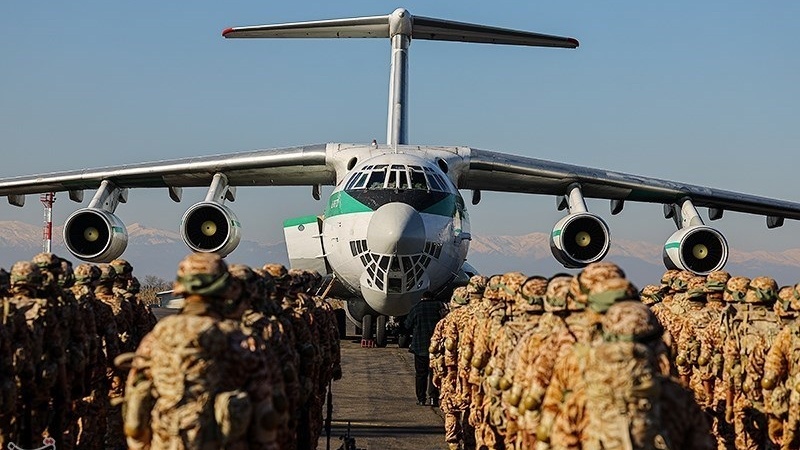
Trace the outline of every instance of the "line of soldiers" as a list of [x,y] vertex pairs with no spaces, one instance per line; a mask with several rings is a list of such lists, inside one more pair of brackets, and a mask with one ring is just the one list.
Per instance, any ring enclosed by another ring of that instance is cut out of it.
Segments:
[[[456,289],[450,301],[451,311],[437,326],[430,348],[434,381],[441,389],[440,406],[445,416],[445,437],[450,448],[523,449],[714,449],[715,445],[708,410],[695,397],[680,375],[672,342],[682,342],[673,333],[640,298],[640,294],[617,265],[605,262],[591,264],[575,276],[560,274],[548,278],[515,272],[489,277],[473,277],[466,287]],[[668,295],[676,296],[671,284],[659,286],[658,294],[669,304]],[[681,314],[679,321],[697,323],[696,319]],[[691,333],[686,325],[687,341]]]
[[56,447],[62,449],[80,448],[84,449],[125,448],[120,408],[125,372],[114,366],[114,359],[123,353],[135,350],[143,336],[154,327],[156,320],[149,308],[138,300],[139,282],[132,274],[132,266],[122,258],[103,265],[81,264],[73,270],[71,263],[50,253],[40,253],[31,260],[15,262],[9,273],[0,268],[0,298],[2,302],[2,322],[0,332],[0,447],[5,448],[12,443],[22,448],[39,447],[44,440],[54,439]]
[[642,299],[648,303],[665,328],[665,341],[669,347],[675,376],[693,392],[696,403],[706,412],[712,423],[712,429],[719,449],[800,449],[800,328],[797,318],[800,313],[800,285],[779,288],[775,280],[768,277],[732,277],[726,272],[712,272],[706,277],[699,277],[687,272],[669,271],[664,274],[661,284],[644,287]]
[[123,412],[128,446],[132,449],[315,449],[322,430],[322,409],[330,380],[341,378],[339,339],[333,310],[327,301],[310,295],[319,285],[320,277],[308,272],[288,271],[282,265],[268,264],[257,270],[238,264],[229,266],[215,254],[190,254],[179,265],[173,291],[184,296],[184,306],[178,314],[163,318],[144,338],[130,361]]

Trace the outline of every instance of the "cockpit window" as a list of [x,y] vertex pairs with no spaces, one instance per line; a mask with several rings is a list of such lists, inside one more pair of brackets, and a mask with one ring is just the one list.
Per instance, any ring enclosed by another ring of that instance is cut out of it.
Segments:
[[373,170],[369,178],[368,187],[370,189],[383,189],[384,185],[386,174],[385,170],[381,169],[377,170]]
[[408,166],[397,164],[388,164],[366,166],[353,174],[346,185],[344,190],[354,190],[369,189],[416,190],[450,192],[449,185],[435,170],[428,167],[418,166]]

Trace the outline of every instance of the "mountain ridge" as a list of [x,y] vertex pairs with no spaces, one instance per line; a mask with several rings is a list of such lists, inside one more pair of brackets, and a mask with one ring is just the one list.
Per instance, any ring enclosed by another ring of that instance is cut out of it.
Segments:
[[[489,274],[517,270],[525,273],[549,275],[565,271],[551,255],[548,233],[535,232],[523,235],[474,235],[470,247],[469,262],[483,273]],[[171,280],[178,261],[189,253],[178,232],[149,227],[138,222],[127,226],[129,239],[128,246],[123,256],[133,264],[137,276],[153,275]],[[760,250],[748,252],[732,249],[726,269],[733,273],[746,276],[770,275],[783,283],[795,283],[800,280],[800,248],[774,252]],[[661,246],[647,242],[615,239],[606,259],[617,263],[626,270],[629,277],[639,285],[656,282],[664,271],[661,254]],[[42,227],[18,221],[0,221],[0,267],[8,268],[17,260],[28,259],[42,250]],[[227,261],[259,267],[268,262],[289,263],[284,242],[267,243],[243,240],[238,248],[227,257]],[[54,253],[79,263],[63,246],[62,227],[54,227],[52,249]]]

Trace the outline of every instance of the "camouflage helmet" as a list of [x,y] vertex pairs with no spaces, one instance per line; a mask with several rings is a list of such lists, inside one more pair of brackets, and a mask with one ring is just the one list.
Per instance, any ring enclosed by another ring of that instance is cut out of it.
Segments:
[[40,285],[42,277],[39,267],[32,262],[28,261],[17,261],[12,267],[10,273],[10,286],[26,286],[36,288]]
[[664,285],[646,285],[640,292],[640,296],[641,300],[645,305],[650,306],[661,302],[665,293],[668,288]]
[[509,303],[515,303],[517,299],[517,295],[520,289],[527,278],[525,275],[520,272],[507,272],[500,277],[500,286],[498,293],[500,299]]
[[115,280],[117,276],[116,271],[110,264],[102,264],[99,266],[100,270],[100,275],[97,281],[101,284],[105,284],[111,282]]
[[464,286],[455,288],[453,292],[450,301],[450,306],[454,308],[460,307],[465,305],[469,303],[467,292],[467,288]]
[[480,275],[473,275],[469,280],[467,286],[467,294],[472,294],[476,293],[482,295],[486,287],[488,282],[488,278],[484,276]]
[[288,273],[286,267],[281,264],[273,263],[265,264],[262,269],[272,277],[273,282],[276,289],[280,289],[287,290],[291,284],[291,278]]
[[669,285],[671,292],[686,292],[688,289],[688,282],[696,275],[692,272],[687,270],[682,270],[671,279]]
[[601,320],[604,340],[611,342],[620,341],[647,343],[660,338],[663,333],[662,326],[649,307],[638,301],[620,301],[610,306]]
[[798,284],[794,286],[793,294],[793,298],[791,302],[791,308],[796,311],[800,312],[800,284]]
[[74,272],[72,264],[70,261],[59,257],[61,267],[59,272],[58,281],[59,286],[63,288],[69,288],[74,284],[75,280]]
[[31,261],[38,267],[42,270],[55,271],[60,270],[61,266],[61,262],[59,257],[52,253],[45,252],[41,252],[34,256]]
[[488,278],[486,287],[483,294],[483,298],[487,300],[494,301],[500,300],[500,291],[502,288],[502,275],[498,274],[492,276]]
[[570,297],[570,286],[573,276],[560,275],[550,279],[547,285],[544,308],[548,312],[566,311],[569,302],[568,297]]
[[539,276],[533,276],[526,279],[521,286],[517,295],[515,308],[524,312],[539,312],[544,311],[544,301],[547,293],[548,281],[545,277]]
[[623,278],[608,278],[594,284],[588,295],[588,306],[595,311],[600,313],[604,313],[616,302],[627,300],[639,300],[638,290],[631,282]]
[[692,276],[687,283],[686,298],[693,301],[706,301],[706,293],[705,289],[706,283],[706,277],[702,276]]
[[242,286],[245,295],[246,295],[252,300],[258,300],[264,298],[266,294],[263,278],[248,266],[243,264],[232,264],[227,268],[232,277],[241,280],[243,284]]
[[705,284],[706,293],[719,292],[724,292],[727,281],[731,278],[730,274],[728,272],[719,270],[721,271],[713,271],[709,273],[706,277],[706,286]]
[[577,276],[573,278],[571,286],[571,294],[577,303],[586,305],[588,302],[588,296],[590,292],[596,284],[608,279],[615,278],[625,278],[625,273],[620,267],[613,263],[601,261],[587,265]]
[[92,264],[84,263],[77,266],[74,270],[76,284],[83,285],[87,285],[92,283],[98,280],[100,276],[100,269],[96,265]]
[[776,315],[783,318],[790,317],[794,317],[798,311],[798,310],[793,307],[793,303],[796,302],[795,294],[796,294],[794,286],[784,286],[779,289],[777,296],[777,300],[773,306],[774,311]]
[[773,278],[767,277],[757,277],[752,279],[748,287],[744,301],[747,303],[772,305],[777,300],[778,287],[777,283]]
[[133,294],[136,294],[140,293],[141,289],[141,285],[137,277],[133,276],[128,282],[127,287],[127,291]]
[[133,269],[131,265],[127,260],[123,259],[115,259],[108,264],[115,268],[118,278],[123,279],[128,279],[132,274]]
[[672,280],[682,271],[675,269],[670,269],[665,272],[664,273],[661,278],[661,284],[665,286],[671,286],[672,282]]
[[738,277],[731,277],[727,282],[723,296],[723,300],[727,302],[743,302],[745,298],[750,282],[750,278],[737,276]]
[[207,297],[222,297],[226,295],[230,284],[230,277],[226,263],[219,255],[212,253],[192,253],[183,259],[178,266],[174,288],[174,294],[209,296]]

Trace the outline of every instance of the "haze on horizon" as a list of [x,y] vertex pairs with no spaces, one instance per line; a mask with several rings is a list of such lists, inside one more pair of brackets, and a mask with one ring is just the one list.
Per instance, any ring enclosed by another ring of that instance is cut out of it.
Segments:
[[[8,37],[0,42],[5,64],[0,74],[0,146],[5,156],[0,177],[322,142],[384,141],[389,58],[386,40],[224,40],[219,33],[228,26],[384,14],[402,5],[413,14],[576,37],[582,44],[577,50],[521,48],[457,43],[413,42],[410,53],[411,143],[464,145],[798,201],[794,160],[800,137],[798,115],[800,56],[794,48],[800,4],[784,1],[756,4],[744,1],[674,2],[653,5],[630,1],[597,4],[586,0],[568,4],[520,4],[511,1],[446,6],[417,0],[399,4],[381,1],[367,3],[350,1],[302,5],[234,1],[223,4],[201,1],[188,6],[151,1],[114,5],[92,0],[62,5],[28,1],[6,8],[0,22]],[[310,187],[240,188],[232,206],[243,225],[243,239],[273,243],[282,239],[283,219],[322,212],[325,204],[312,200]],[[484,192],[481,204],[470,207],[473,233],[488,235],[548,232],[561,215],[552,197]],[[709,223],[724,233],[733,249],[775,251],[800,247],[800,224],[790,220],[779,230],[766,230],[764,218],[727,212],[723,220]],[[182,212],[205,195],[203,188],[186,190],[182,204],[171,203],[165,190],[133,190],[117,213],[125,223],[177,230]],[[660,244],[675,230],[673,222],[663,219],[660,205],[627,205],[620,216],[610,216],[607,202],[589,200],[589,208],[607,220],[614,238],[645,240]],[[24,209],[0,203],[0,219],[42,223],[42,209],[37,197],[29,195]],[[56,203],[53,220],[59,224],[78,207],[61,194]]]

